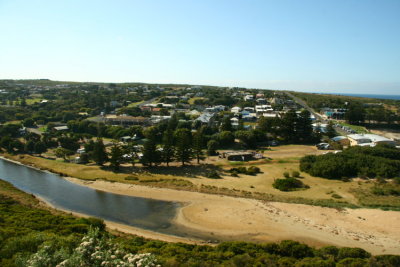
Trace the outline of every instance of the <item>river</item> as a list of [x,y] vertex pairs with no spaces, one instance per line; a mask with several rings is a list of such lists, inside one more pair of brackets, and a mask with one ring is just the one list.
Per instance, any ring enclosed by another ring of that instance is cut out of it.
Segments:
[[[0,160],[0,179],[9,182],[22,191],[32,194],[44,200],[53,206],[61,209],[84,214],[102,219],[157,232],[165,234],[188,237],[188,231],[173,224],[173,220],[181,203],[149,199],[122,195],[96,190],[69,182],[61,177],[52,173],[42,171],[1,159]],[[207,238],[199,233],[193,233],[189,236],[200,239]]]

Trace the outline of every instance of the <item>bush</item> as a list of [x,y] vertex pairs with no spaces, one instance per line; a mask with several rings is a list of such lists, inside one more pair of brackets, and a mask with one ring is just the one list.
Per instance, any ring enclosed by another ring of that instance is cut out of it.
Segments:
[[125,181],[126,180],[136,181],[140,179],[139,178],[134,176],[129,176],[125,177]]
[[261,172],[259,167],[254,166],[247,167],[249,168],[243,167],[231,168],[229,171],[232,175],[233,176],[237,177],[238,174],[255,175]]
[[261,172],[259,167],[254,166],[250,166],[249,168],[248,166],[247,172],[248,174],[253,175],[254,175]]
[[371,257],[371,254],[361,248],[356,248],[342,247],[344,248],[340,248],[338,254],[338,259],[355,258],[361,258],[363,259]]
[[207,173],[206,176],[207,178],[216,179],[221,179],[221,177],[217,171],[211,171]]
[[300,178],[300,172],[296,171],[292,171],[292,177],[298,178],[299,176]]
[[281,191],[293,191],[300,188],[308,188],[308,186],[304,184],[303,183],[302,181],[295,178],[285,178],[283,179],[276,179],[273,184],[273,187]]
[[340,199],[343,197],[335,193],[331,195],[333,198]]
[[239,176],[237,171],[235,170],[233,171],[231,171],[231,176],[234,177],[238,177]]
[[289,172],[284,172],[283,175],[285,178],[290,178],[290,176]]

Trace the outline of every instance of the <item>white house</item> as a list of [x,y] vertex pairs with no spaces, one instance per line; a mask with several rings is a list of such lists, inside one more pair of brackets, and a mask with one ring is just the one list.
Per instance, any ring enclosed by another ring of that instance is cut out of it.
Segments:
[[232,109],[231,107],[231,112],[234,113],[238,113],[242,110],[241,109],[240,107],[233,107]]

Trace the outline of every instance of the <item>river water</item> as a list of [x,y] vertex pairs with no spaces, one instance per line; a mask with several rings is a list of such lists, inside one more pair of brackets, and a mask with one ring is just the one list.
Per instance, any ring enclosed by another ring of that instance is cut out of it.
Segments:
[[129,196],[115,194],[101,191],[78,185],[68,181],[57,175],[27,167],[19,164],[0,159],[0,179],[10,182],[17,188],[25,192],[30,193],[43,199],[52,205],[62,209],[81,213],[106,220],[157,232],[182,236],[186,236],[185,232],[180,232],[171,222],[181,204],[174,202],[156,200]]

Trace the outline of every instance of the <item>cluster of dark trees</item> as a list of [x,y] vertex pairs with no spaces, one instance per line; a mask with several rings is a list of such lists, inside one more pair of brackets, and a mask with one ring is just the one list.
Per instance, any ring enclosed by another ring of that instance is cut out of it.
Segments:
[[384,178],[391,178],[400,176],[400,151],[394,147],[379,145],[375,147],[360,147],[358,146],[346,148],[343,152],[335,154],[331,153],[317,156],[311,155],[303,157],[300,162],[300,170],[315,176],[331,179],[339,179],[359,176],[357,177],[373,178],[377,177]]
[[298,143],[314,143],[319,141],[321,137],[318,132],[315,133],[313,132],[312,123],[310,116],[310,112],[306,110],[303,110],[298,114],[292,109],[287,112],[283,114],[282,118],[268,118],[261,117],[258,122],[258,126],[261,131],[269,133],[270,135],[287,143],[293,144]]

